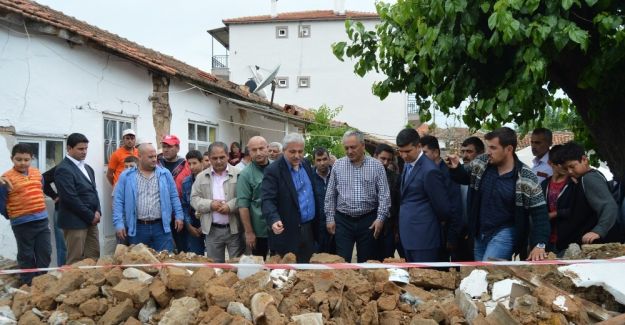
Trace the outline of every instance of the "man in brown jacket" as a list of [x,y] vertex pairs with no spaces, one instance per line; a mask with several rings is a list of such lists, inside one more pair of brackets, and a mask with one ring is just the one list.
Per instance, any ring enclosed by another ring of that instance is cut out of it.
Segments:
[[222,142],[215,142],[210,145],[208,150],[211,163],[211,167],[198,174],[192,187],[191,196],[191,204],[201,222],[202,232],[206,235],[205,244],[208,257],[219,263],[225,262],[225,249],[228,249],[228,256],[232,258],[240,256],[244,250],[240,221],[236,204],[236,186],[239,170],[228,164],[228,149],[226,144]]

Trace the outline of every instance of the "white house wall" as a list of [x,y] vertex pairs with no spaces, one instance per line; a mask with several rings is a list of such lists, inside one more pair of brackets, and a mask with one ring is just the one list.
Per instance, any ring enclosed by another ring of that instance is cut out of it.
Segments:
[[[105,177],[107,168],[104,155],[104,117],[129,119],[133,121],[138,138],[157,143],[152,117],[152,105],[149,98],[152,93],[152,78],[147,69],[119,57],[79,45],[71,47],[66,42],[55,37],[30,34],[30,39],[24,34],[8,30],[0,24],[0,42],[3,46],[0,52],[0,127],[14,127],[16,135],[0,132],[0,173],[11,168],[10,151],[19,136],[56,138],[63,139],[72,132],[84,133],[90,141],[86,162],[94,168],[104,217],[100,227],[100,238],[103,253],[111,253],[116,243],[111,218],[111,188]],[[197,90],[186,91],[191,85],[173,79],[170,85],[170,103],[172,110],[171,133],[179,136],[181,140],[181,155],[186,154],[188,146],[187,121],[210,121],[218,124],[217,139],[228,143],[240,139],[240,127],[252,130],[254,125],[270,141],[281,140],[284,135],[285,121],[274,121],[248,111],[243,119],[236,105],[229,104],[213,95],[206,96]],[[17,250],[9,222],[2,219],[0,223],[0,256],[15,258]],[[296,130],[296,125],[292,124],[289,129]]]
[[[348,59],[343,63],[334,56],[330,47],[332,43],[347,40],[343,21],[322,21],[318,22],[302,22],[301,25],[311,25],[311,38],[298,38],[298,27],[300,23],[295,23],[230,24],[230,40],[229,63],[232,82],[244,84],[251,76],[250,66],[257,65],[265,69],[271,69],[280,63],[279,77],[288,77],[289,88],[276,88],[275,102],[285,104],[295,104],[308,108],[317,108],[323,104],[333,107],[343,106],[343,110],[337,118],[365,131],[377,134],[394,136],[406,123],[406,94],[391,94],[383,101],[372,94],[371,87],[374,81],[383,79],[381,75],[369,73],[363,79],[353,73],[354,62]],[[276,39],[276,26],[288,26],[288,39]],[[297,88],[297,76],[310,76],[310,88]],[[375,21],[363,21],[368,30],[373,28]],[[269,72],[261,70],[265,77]]]

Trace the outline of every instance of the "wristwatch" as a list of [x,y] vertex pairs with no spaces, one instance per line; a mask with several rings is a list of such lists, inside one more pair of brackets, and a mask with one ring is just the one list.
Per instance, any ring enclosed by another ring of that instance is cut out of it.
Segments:
[[545,249],[546,248],[546,244],[544,243],[537,243],[536,246],[536,248],[543,249]]

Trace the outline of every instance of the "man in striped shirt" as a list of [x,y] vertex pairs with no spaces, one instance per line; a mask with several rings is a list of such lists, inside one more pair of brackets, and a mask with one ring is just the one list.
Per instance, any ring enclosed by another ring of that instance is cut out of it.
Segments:
[[328,182],[325,200],[326,225],[329,233],[334,234],[336,240],[337,254],[344,258],[347,263],[351,261],[354,242],[357,246],[357,261],[361,263],[374,258],[378,238],[382,230],[383,224],[388,215],[391,201],[389,188],[384,167],[378,160],[365,155],[364,135],[361,131],[350,130],[345,133],[343,137],[344,148],[347,156],[337,160],[333,166]]

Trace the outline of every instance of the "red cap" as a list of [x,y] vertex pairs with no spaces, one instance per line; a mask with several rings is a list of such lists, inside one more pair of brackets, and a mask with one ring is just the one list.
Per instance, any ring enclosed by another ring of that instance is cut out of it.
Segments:
[[178,137],[174,135],[166,135],[162,137],[161,143],[167,144],[171,146],[179,145],[180,143],[180,141]]

